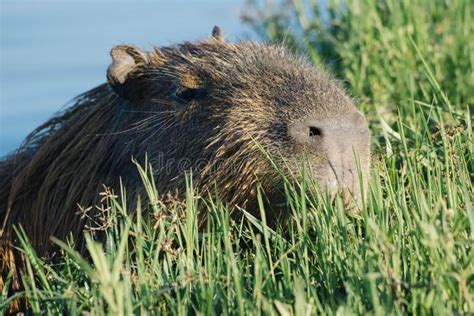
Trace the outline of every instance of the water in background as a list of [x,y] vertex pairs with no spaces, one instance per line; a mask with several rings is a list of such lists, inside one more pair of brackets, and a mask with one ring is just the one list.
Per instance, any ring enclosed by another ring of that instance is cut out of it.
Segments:
[[106,69],[110,63],[109,50],[115,45],[127,42],[148,50],[152,45],[161,46],[188,40],[207,38],[215,24],[220,25],[226,38],[233,41],[250,36],[250,31],[244,28],[239,18],[245,4],[244,0],[225,1],[209,0],[198,2],[172,1],[162,2],[136,1],[132,2],[116,1],[1,1],[0,6],[1,15],[0,122],[0,157],[16,148],[30,131],[49,118],[75,96],[104,82]]

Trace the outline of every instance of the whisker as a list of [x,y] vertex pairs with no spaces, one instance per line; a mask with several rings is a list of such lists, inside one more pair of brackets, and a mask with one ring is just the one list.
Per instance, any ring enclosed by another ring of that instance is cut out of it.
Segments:
[[[97,136],[102,136],[117,135],[135,131],[140,131],[140,132],[148,130],[153,128],[160,124],[163,121],[169,118],[170,117],[172,118],[173,116],[168,116],[168,114],[172,113],[171,111],[168,113],[163,113],[152,115],[139,121],[132,123],[130,128],[121,131],[111,132],[112,133],[94,134]],[[148,124],[152,124],[151,125],[147,127]]]
[[[148,113],[155,114],[168,113],[172,113],[175,112],[170,110],[158,111],[145,111],[129,110],[124,110],[124,112],[131,113]],[[153,99],[152,100],[153,102]]]
[[[170,117],[168,120],[164,121],[160,124],[161,126],[151,133],[151,135],[146,138],[140,144],[140,146],[144,145],[146,143],[152,138],[160,131],[167,129],[176,123],[176,119],[174,117]],[[157,127],[158,124],[157,124],[153,126],[156,127]]]

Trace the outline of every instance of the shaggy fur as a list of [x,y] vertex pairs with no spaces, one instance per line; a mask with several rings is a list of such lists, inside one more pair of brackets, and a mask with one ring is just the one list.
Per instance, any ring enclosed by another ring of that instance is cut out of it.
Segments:
[[143,52],[131,46],[118,46],[111,51],[113,62],[108,71],[108,83],[99,86],[78,97],[73,105],[35,130],[17,151],[0,161],[0,247],[3,275],[12,268],[11,245],[15,243],[12,232],[12,225],[22,225],[40,255],[47,255],[52,249],[50,235],[63,240],[70,232],[80,241],[84,224],[77,215],[78,205],[86,207],[98,204],[99,196],[103,184],[118,190],[120,178],[132,200],[144,191],[131,157],[143,163],[146,154],[154,168],[159,193],[176,192],[181,195],[185,186],[183,172],[192,170],[195,188],[202,193],[217,188],[222,198],[230,204],[253,208],[257,177],[268,192],[275,192],[273,184],[282,180],[256,146],[255,139],[279,162],[285,161],[291,172],[296,172],[303,155],[307,157],[321,186],[331,189],[344,188],[360,196],[358,182],[354,178],[353,150],[359,154],[363,173],[367,172],[369,165],[369,135],[366,121],[336,82],[304,60],[280,46],[245,42],[233,44],[224,41],[217,31],[213,37],[197,44],[189,43]]

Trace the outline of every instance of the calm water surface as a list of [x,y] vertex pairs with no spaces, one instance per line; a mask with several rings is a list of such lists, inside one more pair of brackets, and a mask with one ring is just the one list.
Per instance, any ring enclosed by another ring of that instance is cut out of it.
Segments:
[[30,131],[49,118],[75,96],[104,82],[106,69],[110,62],[109,51],[115,44],[130,43],[148,50],[152,45],[161,46],[187,40],[203,39],[209,35],[214,24],[220,25],[227,38],[233,41],[251,36],[251,32],[241,24],[240,16],[245,6],[245,0],[223,1],[215,0],[186,2],[182,1],[136,1],[132,2],[116,1],[0,1],[1,20],[0,117],[0,157],[16,148]]

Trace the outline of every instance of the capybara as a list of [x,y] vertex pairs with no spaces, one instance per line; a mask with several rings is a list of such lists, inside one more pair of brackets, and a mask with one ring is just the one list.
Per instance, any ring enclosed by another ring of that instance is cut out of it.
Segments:
[[297,174],[303,160],[308,162],[320,187],[332,192],[341,191],[345,197],[351,196],[358,205],[362,198],[357,169],[366,176],[370,162],[370,137],[367,121],[341,86],[324,71],[316,69],[310,62],[279,45],[250,42],[230,43],[223,39],[217,26],[209,39],[196,43],[187,42],[174,46],[154,49],[147,53],[133,46],[119,45],[111,50],[112,62],[107,71],[107,82],[77,97],[73,105],[33,131],[18,150],[0,161],[0,213],[2,274],[13,268],[12,245],[16,243],[12,225],[23,226],[34,247],[42,257],[52,249],[51,235],[64,240],[69,233],[80,239],[84,223],[77,214],[78,206],[98,205],[103,184],[118,191],[121,180],[132,200],[145,193],[132,158],[143,162],[146,155],[154,171],[158,192],[163,195],[171,191],[182,197],[185,186],[185,172],[192,173],[194,188],[199,192],[217,192],[225,203],[251,209],[255,207],[257,181],[269,195],[277,199],[275,185],[282,182],[281,176],[263,152],[267,152],[287,175]]

